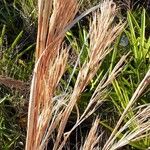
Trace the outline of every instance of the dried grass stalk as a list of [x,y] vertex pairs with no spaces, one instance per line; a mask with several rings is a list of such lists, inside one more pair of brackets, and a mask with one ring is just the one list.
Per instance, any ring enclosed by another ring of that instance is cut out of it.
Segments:
[[44,50],[47,49],[53,53],[55,53],[55,50],[51,49],[50,45],[55,41],[55,47],[57,43],[57,47],[59,47],[64,38],[65,32],[63,32],[68,25],[69,24],[71,23],[78,9],[77,5],[77,1],[75,0],[39,0],[38,3],[39,8],[39,12],[38,17],[39,15],[38,24],[38,33],[37,40],[36,55],[36,59],[38,59]]
[[[36,62],[31,86],[30,101],[29,105],[28,120],[28,124],[26,146],[26,150],[41,150],[45,148],[48,142],[48,139],[52,132],[57,128],[58,130],[57,136],[54,145],[53,150],[61,150],[65,144],[68,136],[65,137],[64,129],[65,129],[67,122],[72,110],[80,96],[80,95],[95,75],[104,59],[108,53],[112,50],[110,46],[115,39],[122,30],[125,24],[120,23],[114,26],[112,24],[115,16],[116,10],[116,5],[110,0],[104,1],[101,5],[101,9],[93,15],[93,19],[91,24],[90,33],[90,46],[89,59],[84,63],[79,72],[74,88],[73,92],[72,92],[67,106],[64,107],[62,103],[58,103],[57,107],[55,107],[54,98],[54,93],[57,86],[65,70],[65,66],[67,61],[68,53],[68,48],[62,43],[66,29],[69,27],[68,25],[73,19],[77,11],[77,0],[54,0],[52,1],[48,0],[38,1],[39,12],[38,33],[37,37],[36,58]],[[108,85],[111,81],[116,76],[119,71],[119,67],[112,73],[113,77],[110,75],[108,82],[104,85]],[[64,141],[61,140],[64,134]],[[95,130],[95,128],[90,130]]]
[[79,115],[75,124],[70,131],[69,131],[65,133],[64,134],[65,137],[59,148],[60,150],[63,147],[70,135],[77,127],[96,111],[105,100],[109,92],[108,92],[107,88],[116,77],[123,68],[123,64],[125,61],[128,55],[129,54],[122,56],[122,57],[118,63],[116,65],[106,80],[107,75],[107,73],[104,77],[100,82],[92,95],[91,99],[90,99],[88,104],[83,113],[80,117]]
[[43,149],[44,145],[41,148],[41,144],[49,128],[49,121],[50,123],[52,118],[53,112],[52,113],[53,104],[52,99],[54,95],[55,90],[60,80],[60,79],[64,72],[68,54],[67,53],[66,49],[62,50],[61,54],[56,57],[55,60],[50,62],[49,65],[50,68],[48,74],[41,74],[45,68],[43,68],[44,58],[36,64],[35,69],[34,75],[33,77],[31,90],[29,107],[29,111],[28,122],[28,126],[27,145],[26,149]]
[[[89,83],[95,75],[99,68],[103,60],[108,53],[112,50],[110,46],[115,39],[122,30],[124,25],[125,24],[120,23],[115,26],[112,26],[116,11],[116,6],[112,1],[108,0],[105,0],[101,5],[101,7],[100,12],[96,12],[93,16],[93,20],[91,24],[90,33],[90,47],[89,60],[84,63],[80,70],[75,84],[74,89],[69,102],[66,108],[63,113],[63,116],[61,120],[60,125],[58,129],[58,133],[57,136],[56,141],[54,144],[54,150],[61,150],[66,142],[66,141],[68,137],[64,131],[66,125],[69,117],[72,111],[72,110],[80,96],[80,95],[84,90],[85,88]],[[62,137],[64,137],[64,140],[61,144]],[[70,132],[66,133],[69,135]]]
[[102,133],[99,137],[98,134],[98,132],[99,120],[97,117],[93,124],[87,137],[85,141],[82,149],[85,150],[93,150],[97,145],[98,147],[98,144],[99,140],[102,135]]
[[[37,37],[36,58],[36,62],[32,81],[30,94],[30,98],[28,116],[28,124],[27,133],[26,146],[26,150],[42,150],[46,146],[48,138],[49,132],[53,132],[59,122],[61,118],[61,112],[56,119],[52,117],[53,115],[53,101],[52,99],[54,95],[55,90],[64,72],[67,60],[68,54],[68,49],[62,42],[64,38],[64,34],[61,33],[67,25],[72,21],[77,11],[77,0],[52,0],[54,1],[48,0],[39,0],[38,3],[39,10],[38,33]],[[50,16],[50,21],[49,19]]]

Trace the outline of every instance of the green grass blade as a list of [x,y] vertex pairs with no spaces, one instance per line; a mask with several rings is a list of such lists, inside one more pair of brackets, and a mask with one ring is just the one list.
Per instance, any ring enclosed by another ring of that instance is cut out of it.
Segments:
[[9,52],[14,49],[17,45],[18,43],[21,39],[23,35],[23,31],[21,31],[17,36],[16,38],[9,49],[8,48],[8,52]]
[[145,9],[143,9],[143,12],[141,18],[141,43],[142,49],[144,47],[145,37],[145,27],[146,29],[145,22]]
[[3,25],[2,32],[0,38],[0,46],[2,46],[3,45],[4,37],[6,30],[6,25]]

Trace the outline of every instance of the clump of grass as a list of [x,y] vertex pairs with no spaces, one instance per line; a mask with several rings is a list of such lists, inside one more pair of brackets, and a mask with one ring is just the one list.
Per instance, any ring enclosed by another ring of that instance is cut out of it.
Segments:
[[[53,104],[52,99],[54,95],[54,92],[64,71],[67,58],[67,53],[68,49],[65,45],[61,45],[64,37],[63,31],[74,17],[76,13],[77,9],[77,2],[73,0],[69,1],[52,1],[38,1],[39,13],[39,22],[37,40],[36,57],[37,61],[34,72],[32,82],[30,100],[29,106],[28,125],[26,145],[26,149],[43,149],[47,145],[47,141],[49,137],[48,135],[55,129],[60,120],[61,114],[55,114],[56,116],[52,117],[55,110],[53,110]],[[50,15],[51,15],[51,19],[49,20]],[[64,19],[61,18],[64,17]],[[44,14],[44,19],[43,17]]]
[[[149,69],[149,58],[148,60],[149,54],[149,39],[146,35],[145,32],[147,28],[145,23],[149,21],[145,17],[145,8],[141,13],[140,17],[136,18],[137,16],[132,14],[130,10],[127,14],[127,21],[128,21],[127,25],[128,25],[123,36],[124,37],[126,38],[127,42],[124,46],[116,46],[125,50],[129,49],[130,53],[131,51],[131,56],[132,56],[129,61],[124,72],[117,78],[119,79],[114,80],[113,83],[114,93],[113,90],[110,94],[111,99],[113,103],[119,112],[118,114],[122,115],[124,111],[130,102],[131,100],[132,95],[137,87],[141,82],[146,73]],[[128,111],[126,115],[123,120],[123,122],[126,122],[136,115],[134,111],[133,112],[135,106],[149,103],[147,98],[149,94],[149,88],[147,87],[142,93],[140,97],[138,98],[139,100],[134,102],[133,105]],[[149,147],[149,136],[148,138],[144,138],[138,141],[132,142],[133,147],[144,149]],[[128,132],[132,132],[138,125],[138,123],[136,122],[132,123],[132,127],[128,128]],[[113,54],[114,54],[115,58],[117,58],[119,54],[115,49]],[[144,82],[148,85],[150,83]],[[148,78],[147,76],[147,80],[149,80]]]
[[[149,105],[147,106],[144,105],[143,107],[142,105],[138,108],[138,112],[129,120],[117,131],[113,139],[115,139],[117,137],[122,133],[123,133],[123,135],[116,143],[114,142],[110,149],[114,150],[124,146],[130,143],[134,145],[135,147],[137,146],[133,144],[137,142],[141,143],[140,142],[140,140],[145,138],[146,139],[148,140],[149,138],[150,125],[150,121],[148,120],[150,112],[150,107]],[[129,128],[134,124],[137,122],[137,126],[134,127],[134,130],[133,128],[131,132]],[[146,149],[146,147],[142,146],[140,148],[140,146],[136,148],[142,149]]]
[[[117,133],[118,128],[120,127],[122,122],[125,117],[125,116],[132,107],[136,100],[137,100],[144,90],[149,84],[149,80],[150,70],[149,70],[142,81],[141,82],[134,93],[131,99],[124,110],[122,114],[113,131],[111,135],[107,141],[103,149],[105,150],[110,149],[111,145],[115,140],[116,137],[115,136]],[[136,134],[135,136],[136,132],[137,134],[141,132],[141,134],[145,133],[144,135],[146,136],[149,131],[149,121],[143,117],[144,118],[142,118],[144,122],[141,121],[141,126],[139,129],[139,123],[137,126],[137,133],[136,131],[133,137],[132,138],[136,137]],[[129,141],[133,140],[129,138],[128,141]],[[146,113],[148,113],[147,108],[146,109]],[[136,118],[136,115],[132,116],[135,118]],[[141,131],[139,130],[142,129],[143,126],[143,130]],[[145,128],[145,124],[146,122],[146,126]],[[121,131],[123,130],[121,129],[120,129]],[[118,132],[120,133],[119,130]],[[124,127],[123,128],[124,130]],[[132,134],[132,131],[131,132]]]
[[19,31],[21,32],[15,37],[14,41],[10,44],[7,43],[6,33],[7,27],[8,26],[4,25],[1,33],[0,40],[0,54],[1,52],[0,58],[1,56],[0,65],[0,75],[7,78],[8,77],[9,77],[20,80],[28,81],[32,72],[34,61],[34,57],[32,51],[30,54],[30,58],[26,57],[26,60],[23,59],[23,56],[28,52],[33,50],[34,46],[34,44],[32,44],[28,46],[26,44],[22,44],[23,31]]
[[[88,1],[81,0],[79,1],[85,3],[80,7],[76,0],[45,0],[36,2],[32,0],[21,1],[17,0],[9,4],[4,0],[0,2],[4,7],[0,10],[1,22],[0,27],[2,30],[0,37],[0,100],[0,149],[24,148],[24,133],[26,122],[26,108],[23,107],[29,102],[24,100],[29,87],[28,82],[32,73],[34,61],[32,49],[34,48],[34,44],[28,45],[31,41],[24,38],[24,34],[30,35],[32,31],[36,29],[35,25],[38,17],[38,27],[35,57],[35,64],[30,93],[26,147],[27,150],[33,149],[44,149],[46,148],[58,150],[64,149],[69,146],[74,149],[71,144],[68,146],[69,141],[74,136],[75,130],[79,136],[78,128],[83,128],[86,124],[85,120],[92,116],[88,121],[95,119],[90,130],[82,134],[81,141],[76,136],[76,141],[70,141],[75,145],[76,149],[101,149],[105,150],[110,149],[118,149],[126,146],[130,149],[146,149],[150,146],[149,125],[149,104],[148,100],[149,92],[149,52],[150,42],[147,27],[148,16],[144,8],[140,15],[141,10],[136,14],[130,10],[127,13],[127,25],[119,21],[116,18],[118,8],[112,0],[106,0],[86,11],[74,20],[74,18],[79,10],[84,4],[89,7],[98,1]],[[90,25],[83,28],[83,25],[74,28],[76,33],[68,30],[90,12],[93,12],[90,17]],[[7,33],[11,24],[15,35],[10,34],[7,41]],[[15,20],[19,16],[20,24],[15,26],[14,16]],[[131,9],[129,1],[125,1],[129,10]],[[70,43],[68,44],[65,39],[65,32]],[[70,56],[71,51],[74,55],[73,60]],[[108,115],[110,109],[114,114]],[[102,126],[107,127],[106,133]],[[111,135],[107,130],[113,131]],[[12,36],[14,40],[8,40]],[[38,16],[36,10],[38,6]],[[112,120],[111,125],[108,120]],[[104,121],[105,115],[107,119]],[[20,32],[20,27],[23,28]],[[88,127],[91,127],[89,122]],[[32,38],[35,39],[33,34]]]
[[98,131],[99,121],[100,121],[97,117],[93,124],[87,137],[82,148],[82,149],[86,150],[90,150],[96,148],[96,145],[98,149],[99,147],[98,145],[99,141],[99,140],[102,135],[102,134],[98,136]]
[[[93,14],[93,19],[91,24],[90,35],[90,49],[87,60],[86,59],[79,71],[75,85],[73,91],[68,99],[68,103],[65,108],[56,108],[52,113],[53,107],[53,100],[54,92],[62,76],[65,69],[67,58],[67,48],[63,48],[62,43],[64,36],[62,33],[62,31],[73,18],[75,15],[77,8],[77,2],[74,0],[70,2],[64,2],[54,1],[53,5],[54,9],[52,10],[52,4],[48,1],[45,8],[43,3],[39,3],[39,22],[37,42],[37,49],[36,54],[37,62],[35,66],[35,73],[33,76],[31,89],[29,109],[27,138],[26,149],[42,149],[46,146],[48,138],[58,126],[57,136],[54,145],[53,149],[61,149],[64,147],[65,143],[71,132],[63,133],[70,115],[80,96],[86,87],[95,75],[104,59],[111,50],[110,46],[115,39],[123,29],[124,24],[120,23],[115,26],[111,26],[116,12],[116,5],[111,1],[106,1],[99,6],[101,6],[100,13],[99,11]],[[98,99],[102,96],[98,93],[105,91],[104,90],[121,70],[121,66],[127,56],[124,56],[118,63],[111,73],[107,80],[103,79],[100,83],[93,95],[89,104],[80,119],[80,123],[90,114],[92,114],[98,106],[101,100]],[[65,20],[59,19],[64,12],[66,15]],[[52,13],[50,21],[50,26],[48,20],[51,10]],[[73,6],[72,10],[69,14],[65,12],[71,10],[67,8],[71,7]],[[60,142],[64,134],[65,136],[64,141]],[[79,122],[77,122],[74,127],[77,127]],[[45,18],[41,19],[42,15],[46,16]],[[44,11],[44,9],[48,10],[50,11]],[[90,108],[94,105],[93,109]]]

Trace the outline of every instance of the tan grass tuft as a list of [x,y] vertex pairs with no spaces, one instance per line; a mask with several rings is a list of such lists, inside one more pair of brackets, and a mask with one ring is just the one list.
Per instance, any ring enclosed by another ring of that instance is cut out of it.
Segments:
[[91,150],[96,149],[96,146],[98,146],[99,140],[102,135],[102,133],[99,137],[98,135],[98,132],[99,120],[97,117],[93,124],[87,137],[82,148],[84,150]]
[[[100,11],[96,12],[93,16],[93,20],[91,24],[90,33],[90,45],[89,60],[85,61],[78,74],[78,76],[75,84],[74,89],[69,102],[66,108],[63,113],[63,118],[61,119],[60,126],[59,125],[56,141],[54,144],[54,150],[61,150],[71,132],[65,133],[64,134],[64,130],[67,123],[69,117],[72,111],[72,110],[80,96],[80,95],[84,90],[85,88],[89,83],[95,75],[99,68],[103,60],[106,56],[111,50],[110,46],[115,39],[122,30],[124,26],[125,25],[120,23],[115,26],[112,26],[116,11],[116,4],[109,0],[106,0],[101,4]],[[64,141],[60,144],[62,137],[64,137]]]
[[65,28],[73,19],[77,11],[77,0],[43,0],[39,0],[38,3],[39,14],[38,25],[37,46],[36,47],[36,62],[32,81],[30,94],[30,98],[28,116],[28,124],[27,133],[26,146],[26,150],[41,150],[45,148],[49,137],[48,135],[53,132],[59,122],[61,118],[61,110],[59,115],[58,113],[55,119],[56,114],[54,114],[53,105],[53,99],[55,90],[65,70],[65,66],[67,61],[68,53],[68,49],[62,42],[64,38],[64,34],[61,33]]
[[38,34],[37,39],[36,56],[37,60],[46,48],[50,51],[54,53],[56,51],[52,49],[50,49],[50,44],[52,44],[55,40],[55,46],[59,47],[64,37],[65,33],[63,32],[62,32],[74,18],[77,11],[77,1],[75,0],[42,0],[44,1],[39,0],[38,2],[39,8],[39,12],[38,17],[39,15],[38,24]]

